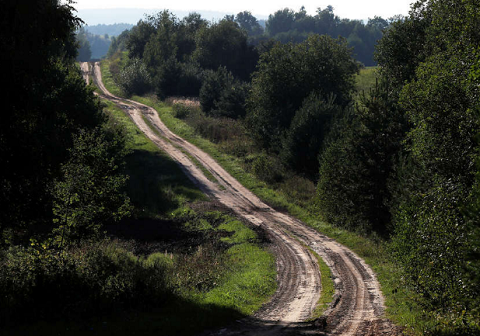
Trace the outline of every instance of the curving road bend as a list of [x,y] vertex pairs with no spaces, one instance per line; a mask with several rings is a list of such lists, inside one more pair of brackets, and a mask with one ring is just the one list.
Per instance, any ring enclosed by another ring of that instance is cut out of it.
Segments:
[[[277,274],[278,288],[270,302],[266,304],[253,316],[223,329],[205,333],[205,335],[350,335],[398,335],[398,329],[384,317],[385,307],[379,284],[373,271],[364,261],[344,246],[308,227],[297,219],[274,210],[243,186],[219,165],[207,154],[170,131],[163,123],[154,109],[134,101],[113,96],[103,85],[99,64],[81,63],[81,69],[87,83],[91,78],[103,93],[102,97],[113,102],[125,111],[136,124],[158,147],[166,152],[177,162],[188,177],[208,196],[220,202],[251,223],[264,229],[274,243],[277,260]],[[321,290],[321,280],[317,261],[307,247],[319,254],[331,269],[335,284],[335,298],[323,317],[315,323],[303,322],[310,317],[319,299]],[[185,152],[192,156],[215,177],[216,183],[208,179],[189,158]],[[154,132],[146,123],[145,118],[156,128]]]

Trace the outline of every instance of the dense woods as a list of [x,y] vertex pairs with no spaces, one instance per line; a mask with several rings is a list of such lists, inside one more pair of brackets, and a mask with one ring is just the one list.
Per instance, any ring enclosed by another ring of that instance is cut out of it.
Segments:
[[[140,20],[136,26],[113,39],[108,52],[114,80],[125,96],[153,94],[160,99],[175,96],[198,97],[199,107],[173,105],[173,111],[200,134],[218,144],[220,149],[241,159],[245,169],[271,185],[285,191],[316,216],[338,227],[380,240],[388,247],[389,257],[401,270],[400,284],[418,294],[423,311],[439,321],[430,334],[477,335],[480,329],[480,224],[480,175],[478,151],[480,95],[480,4],[478,0],[420,0],[413,4],[409,15],[386,20],[376,17],[366,23],[335,17],[331,5],[311,16],[304,10],[283,9],[269,16],[264,29],[248,11],[210,23],[194,12],[181,20],[167,10]],[[0,211],[0,292],[8,303],[0,308],[3,323],[29,304],[30,318],[42,317],[39,301],[54,300],[44,314],[87,314],[89,305],[98,305],[98,312],[112,311],[114,305],[153,305],[164,297],[164,268],[157,259],[139,260],[123,249],[114,256],[126,261],[118,268],[108,251],[100,247],[89,254],[88,240],[101,241],[103,227],[130,214],[134,210],[125,188],[128,180],[124,167],[129,154],[126,131],[105,112],[75,65],[76,56],[90,58],[85,36],[74,34],[82,25],[70,5],[49,0],[25,8],[9,0],[0,15],[0,43],[4,58],[4,77],[11,81],[4,89],[6,112],[0,127],[0,154],[4,168],[1,174]],[[83,301],[66,312],[55,313],[51,306],[64,304],[62,296],[72,295],[65,286],[53,300],[42,293],[58,284],[74,282],[90,295],[84,300],[74,295],[72,300]],[[368,92],[355,92],[355,79],[363,65],[379,64],[377,82]],[[130,284],[119,292],[108,278],[94,275],[104,265],[112,268],[120,284]],[[186,211],[189,220],[217,221]],[[378,40],[373,61],[371,52]],[[25,275],[23,283],[15,275]]]

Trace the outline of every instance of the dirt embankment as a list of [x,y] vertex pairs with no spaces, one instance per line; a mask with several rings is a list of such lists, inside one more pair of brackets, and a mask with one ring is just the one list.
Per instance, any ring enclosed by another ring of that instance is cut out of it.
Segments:
[[[154,109],[134,101],[113,96],[103,85],[99,66],[96,62],[91,69],[82,64],[82,70],[86,79],[91,75],[95,83],[103,93],[103,98],[113,101],[125,111],[142,131],[160,148],[176,160],[185,173],[204,193],[228,207],[253,225],[262,227],[274,243],[276,251],[278,276],[278,289],[270,301],[261,308],[253,317],[240,321],[235,325],[219,330],[205,333],[209,335],[273,335],[306,334],[329,335],[397,335],[399,330],[384,318],[384,300],[374,273],[364,261],[344,246],[308,227],[297,219],[276,211],[267,205],[230,175],[207,154],[171,132],[162,122]],[[310,247],[323,258],[332,271],[336,289],[335,298],[324,316],[313,323],[303,322],[310,317],[318,301],[321,290],[321,280],[316,259],[310,252],[306,246]],[[217,182],[209,180],[184,152],[188,152],[193,157],[214,176]],[[156,128],[156,133],[146,124],[144,117]]]

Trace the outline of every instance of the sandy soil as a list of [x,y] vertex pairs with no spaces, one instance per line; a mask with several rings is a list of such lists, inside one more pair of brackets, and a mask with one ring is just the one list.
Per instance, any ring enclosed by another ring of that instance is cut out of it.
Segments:
[[[204,335],[300,335],[398,335],[400,330],[384,317],[385,306],[380,286],[372,269],[360,258],[346,247],[319,233],[293,217],[276,211],[267,205],[230,175],[207,154],[174,134],[163,124],[155,110],[142,104],[126,99],[117,98],[107,91],[102,82],[99,64],[95,63],[89,70],[88,65],[82,64],[82,70],[86,79],[90,76],[103,93],[103,98],[110,100],[122,108],[149,138],[176,161],[188,177],[209,197],[221,203],[254,225],[263,228],[274,243],[277,258],[278,282],[278,289],[270,301],[266,304],[252,317],[239,321],[234,325],[219,330],[209,331]],[[310,317],[319,299],[321,288],[320,274],[316,259],[308,250],[305,245],[317,252],[331,269],[334,279],[336,292],[334,300],[324,316],[313,323],[303,322]],[[187,152],[197,160],[215,177],[218,182],[213,182],[206,178],[200,169],[181,151]],[[143,118],[148,119],[158,132],[149,128]]]

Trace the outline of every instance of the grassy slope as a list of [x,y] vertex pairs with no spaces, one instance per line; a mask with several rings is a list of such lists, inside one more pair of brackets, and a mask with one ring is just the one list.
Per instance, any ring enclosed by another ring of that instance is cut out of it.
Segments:
[[[298,202],[279,190],[274,190],[265,183],[243,169],[241,160],[221,152],[218,146],[198,136],[192,128],[184,122],[174,117],[171,107],[153,97],[141,97],[135,96],[133,99],[155,108],[163,122],[175,133],[189,141],[208,153],[233,176],[262,199],[273,206],[278,208],[285,209],[292,215],[319,231],[347,246],[360,256],[373,268],[376,273],[386,300],[387,310],[387,317],[400,325],[405,326],[407,332],[413,334],[420,335],[432,330],[438,323],[425,313],[418,304],[414,293],[402,286],[400,271],[395,263],[388,257],[388,246],[384,241],[375,237],[365,237],[333,226],[319,218],[313,207],[300,207]],[[375,84],[375,68],[362,69],[357,79],[357,89],[366,91]],[[104,62],[102,69],[107,88],[112,90],[115,86],[109,75],[108,64]]]

